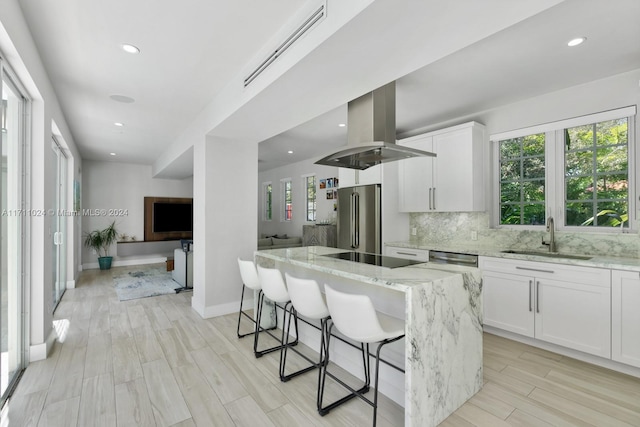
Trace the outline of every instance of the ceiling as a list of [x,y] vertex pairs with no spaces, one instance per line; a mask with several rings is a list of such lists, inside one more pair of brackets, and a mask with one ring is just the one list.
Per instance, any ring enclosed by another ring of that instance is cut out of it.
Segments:
[[[252,1],[186,0],[178,3],[166,0],[129,2],[124,0],[100,1],[72,0],[53,2],[46,0],[21,0],[20,4],[57,95],[82,159],[152,164],[177,136],[207,105],[232,77],[241,72],[269,38],[311,1],[307,0]],[[557,5],[397,80],[397,130],[400,137],[460,118],[471,119],[476,113],[537,95],[627,71],[640,68],[640,3],[636,0],[567,0]],[[318,156],[346,144],[346,128],[338,127],[338,123],[346,123],[346,104],[259,144],[259,170],[265,170]],[[174,167],[180,169],[193,167],[192,149],[181,155]],[[565,42],[576,36],[587,36],[587,43],[569,49]],[[132,43],[141,49],[138,55],[127,54],[121,48],[121,43]],[[134,98],[135,102],[125,103],[112,100],[113,94]],[[123,127],[114,126],[115,121],[123,123]]]
[[[251,0],[141,0],[137,1],[119,0],[100,1],[74,0],[55,1],[43,0],[21,0],[20,5],[78,148],[83,159],[151,164],[158,156],[211,100],[231,78],[239,73],[256,53],[308,0],[255,1]],[[121,50],[122,43],[131,43],[140,49],[140,53],[133,55]],[[132,103],[113,101],[112,94],[135,99]],[[123,123],[123,127],[114,126],[115,122]],[[117,155],[110,159],[111,151]]]
[[[396,80],[396,125],[398,138],[432,130],[451,120],[472,121],[474,115],[490,109],[542,94],[640,68],[640,2],[636,0],[616,0],[608,2],[588,0],[567,0],[522,22],[499,32],[410,74]],[[259,147],[260,170],[266,170],[320,155],[347,144],[347,128],[337,126],[347,121],[347,109],[344,105],[293,129],[262,142]],[[580,46],[569,48],[566,42],[577,36],[587,36],[587,41]]]

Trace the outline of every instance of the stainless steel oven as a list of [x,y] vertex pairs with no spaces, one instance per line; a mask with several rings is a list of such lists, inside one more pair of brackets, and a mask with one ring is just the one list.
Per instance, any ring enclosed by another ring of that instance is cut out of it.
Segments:
[[452,264],[468,266],[478,268],[478,255],[473,255],[441,251],[437,251],[429,250],[429,262],[437,263]]

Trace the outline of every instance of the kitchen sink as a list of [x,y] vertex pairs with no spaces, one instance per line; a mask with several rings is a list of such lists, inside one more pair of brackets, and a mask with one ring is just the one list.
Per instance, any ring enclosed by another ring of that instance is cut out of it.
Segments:
[[528,251],[510,250],[506,250],[501,253],[514,254],[525,255],[540,256],[550,258],[572,259],[581,260],[588,260],[592,258],[592,256],[574,255],[549,252],[535,251]]

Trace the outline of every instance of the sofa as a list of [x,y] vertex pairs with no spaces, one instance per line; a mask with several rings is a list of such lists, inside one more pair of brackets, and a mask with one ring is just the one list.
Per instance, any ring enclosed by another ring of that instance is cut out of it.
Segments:
[[257,250],[277,249],[295,247],[302,247],[302,237],[289,237],[286,235],[279,235],[267,236],[263,235],[258,240]]

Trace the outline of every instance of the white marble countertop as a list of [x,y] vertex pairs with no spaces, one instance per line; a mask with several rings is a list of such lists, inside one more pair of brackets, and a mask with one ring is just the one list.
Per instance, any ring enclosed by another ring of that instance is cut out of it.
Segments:
[[609,257],[601,255],[595,255],[575,253],[569,255],[589,256],[589,259],[578,259],[558,257],[552,257],[541,255],[521,254],[507,253],[501,252],[507,250],[518,250],[527,251],[530,249],[522,248],[503,248],[480,246],[474,245],[472,241],[468,245],[462,246],[453,246],[445,244],[437,244],[419,245],[414,243],[403,241],[396,242],[386,242],[384,246],[429,250],[434,250],[501,258],[514,259],[561,264],[634,271],[640,271],[640,258],[634,257],[625,258],[621,257]]
[[353,279],[362,282],[393,289],[404,292],[408,289],[464,273],[478,272],[478,269],[462,266],[426,263],[416,264],[404,267],[388,268],[322,256],[326,254],[345,252],[345,249],[333,248],[318,246],[303,247],[255,251],[255,255],[269,259],[288,263],[349,279]]

